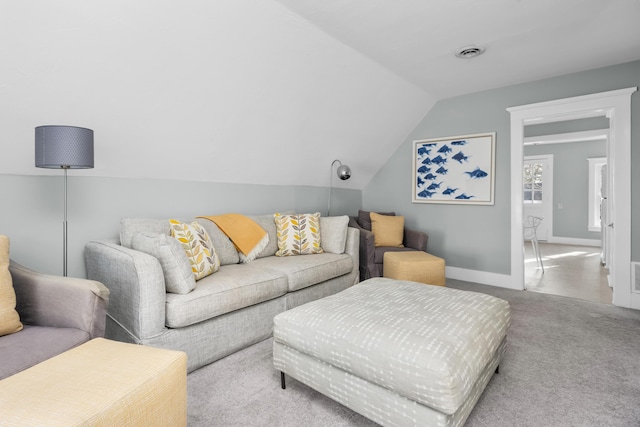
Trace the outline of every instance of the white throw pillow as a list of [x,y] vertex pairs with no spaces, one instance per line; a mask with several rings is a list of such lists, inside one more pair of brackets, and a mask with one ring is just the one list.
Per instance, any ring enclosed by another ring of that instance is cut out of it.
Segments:
[[350,217],[346,216],[320,217],[321,246],[324,252],[330,253],[341,254],[345,252],[347,236],[347,230]]
[[192,291],[196,286],[195,278],[188,258],[181,244],[175,238],[162,234],[154,234],[138,233],[133,236],[131,243],[132,249],[140,251],[156,257],[159,261],[162,268],[165,280],[165,285],[167,292],[179,294],[186,294]]

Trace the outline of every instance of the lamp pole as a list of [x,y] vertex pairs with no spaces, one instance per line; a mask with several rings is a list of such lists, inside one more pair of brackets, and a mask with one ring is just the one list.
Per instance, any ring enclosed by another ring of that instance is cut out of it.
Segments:
[[67,172],[69,168],[68,164],[61,167],[64,171],[64,209],[63,232],[63,276],[67,278],[67,261],[68,245],[67,240],[68,236],[67,229],[67,196],[68,192],[67,190],[68,186],[67,181]]

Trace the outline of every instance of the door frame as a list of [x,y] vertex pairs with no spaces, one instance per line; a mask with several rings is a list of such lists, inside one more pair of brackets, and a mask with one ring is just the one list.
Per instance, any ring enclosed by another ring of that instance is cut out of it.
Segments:
[[632,292],[631,275],[631,139],[631,95],[636,91],[637,86],[623,89],[506,108],[510,114],[511,134],[511,277],[515,288],[524,290],[524,239],[522,231],[523,223],[522,169],[524,136],[524,125],[546,123],[585,118],[606,116],[610,121],[610,137],[608,141],[608,153],[609,175],[612,191],[610,202],[614,204],[612,236],[612,262],[610,268],[610,283],[613,287],[613,305],[640,309],[640,294]]

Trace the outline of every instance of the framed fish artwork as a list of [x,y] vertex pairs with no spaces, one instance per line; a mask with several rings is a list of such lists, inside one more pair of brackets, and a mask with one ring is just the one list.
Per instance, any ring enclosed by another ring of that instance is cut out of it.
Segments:
[[488,133],[419,140],[413,141],[413,178],[412,203],[418,203],[462,204],[469,205],[494,205],[495,169],[495,132]]

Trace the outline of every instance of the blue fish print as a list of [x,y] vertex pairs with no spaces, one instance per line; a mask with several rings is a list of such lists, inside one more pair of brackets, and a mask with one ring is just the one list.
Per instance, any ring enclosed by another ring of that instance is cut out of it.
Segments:
[[466,200],[476,196],[468,196],[464,193],[460,195],[454,198],[457,199],[459,199]]
[[428,156],[433,148],[432,146],[436,144],[422,144],[422,147],[419,147],[418,150],[418,155],[423,156]]
[[442,165],[440,168],[436,170],[436,173],[443,175],[446,175],[448,171],[449,170],[445,169]]
[[446,187],[448,188],[441,193],[444,195],[450,195],[457,191],[458,189],[459,188],[454,188]]
[[458,141],[453,141],[452,140],[451,145],[460,146],[466,145],[467,141],[465,140],[456,140]]
[[426,190],[424,190],[419,193],[418,194],[419,197],[424,198],[430,198],[436,193]]
[[420,163],[428,165],[432,163],[431,159],[428,157],[426,158]]
[[462,151],[457,152],[452,158],[462,164],[463,162],[468,160],[468,157],[463,154]]
[[439,189],[440,185],[441,187],[442,182],[438,183],[434,182],[426,188],[428,189],[426,190],[432,190]]
[[417,187],[420,187],[424,185],[425,183],[422,179],[422,178],[418,176],[417,179]]
[[488,173],[484,171],[477,167],[476,169],[470,172],[464,172],[469,175],[470,178],[474,179],[478,179],[482,178],[487,177]]
[[417,172],[422,173],[426,173],[430,171],[430,168],[428,168],[425,166],[420,166],[422,167],[418,168]]
[[430,173],[424,176],[425,181],[426,180],[433,180],[437,178],[438,177]]
[[442,164],[447,162],[446,158],[441,157],[443,156],[438,155],[438,156],[432,159],[432,163],[438,164]]
[[418,155],[422,156],[425,155],[429,155],[431,150],[431,148],[428,148],[424,146],[421,147],[417,149],[419,150],[417,151]]
[[446,154],[453,151],[450,147],[445,144],[437,151],[440,153]]

